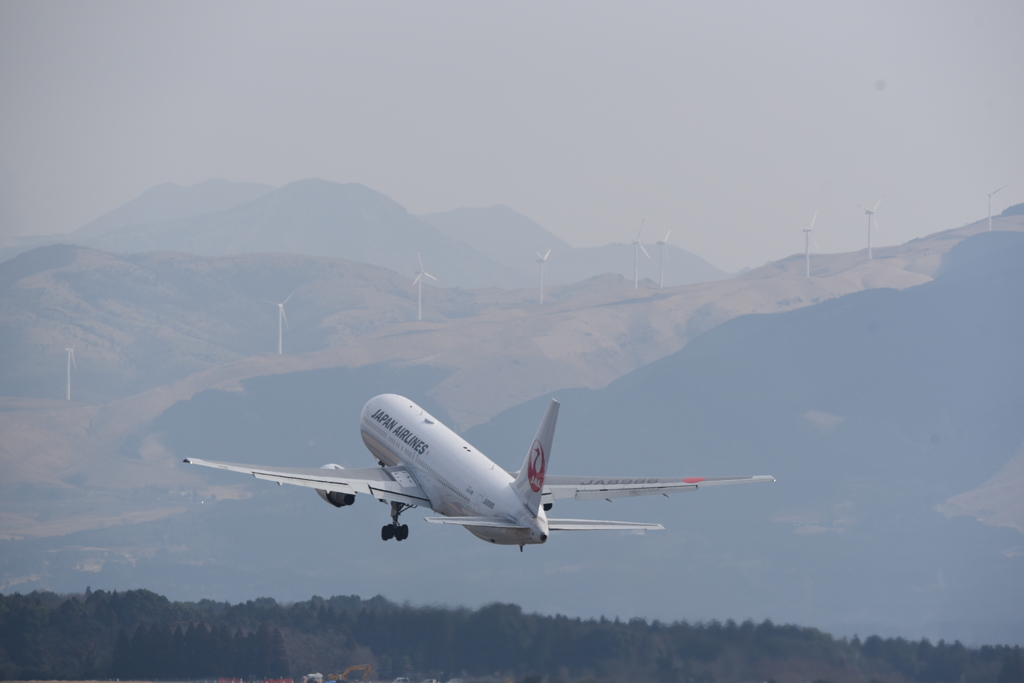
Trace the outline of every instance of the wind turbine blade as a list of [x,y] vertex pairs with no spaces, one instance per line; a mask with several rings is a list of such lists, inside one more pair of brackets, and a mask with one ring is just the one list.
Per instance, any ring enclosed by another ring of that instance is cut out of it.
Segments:
[[1007,184],[994,191],[990,193],[987,193],[990,197],[995,194],[1009,186],[1009,184]]
[[882,200],[881,196],[879,199],[872,210],[873,212],[876,211]]
[[423,267],[421,255],[419,251],[417,251],[417,257],[419,265],[420,271],[423,271]]
[[282,302],[280,303],[285,304],[286,304],[294,294],[298,291],[299,287],[296,287],[290,295]]
[[277,306],[279,302],[272,301],[264,299],[261,301],[263,301],[272,305]]
[[671,234],[672,230],[670,228],[666,234],[665,238],[662,241],[666,244],[668,243],[670,234]]
[[551,252],[551,249],[549,248],[543,257],[544,258],[542,259],[546,261],[549,256]]
[[77,367],[75,359],[74,349],[72,349],[70,355],[71,360],[73,369],[77,372]]
[[649,254],[646,250],[642,244],[638,243],[639,248],[641,249],[647,258],[651,258]]
[[871,218],[874,224],[874,228],[876,232],[880,232],[880,229],[877,217],[873,213],[871,217]]
[[539,260],[543,261],[545,257],[540,254],[539,252],[535,252]]
[[417,274],[416,278],[413,280],[412,285],[414,287],[419,283],[422,277],[423,273],[422,272],[418,274]]
[[289,327],[287,319],[283,305],[280,309],[282,318],[284,323],[285,329],[289,329]]
[[816,219],[816,218],[818,211],[816,210],[813,217],[810,225],[810,229],[813,230]]
[[639,240],[641,235],[644,222],[645,219],[642,219],[640,228],[638,231],[637,238],[635,239]]
[[440,281],[435,277],[428,273],[424,272],[423,275],[436,281]]
[[819,247],[818,247],[815,236],[814,235],[812,231],[811,234],[811,239],[816,253],[820,253]]

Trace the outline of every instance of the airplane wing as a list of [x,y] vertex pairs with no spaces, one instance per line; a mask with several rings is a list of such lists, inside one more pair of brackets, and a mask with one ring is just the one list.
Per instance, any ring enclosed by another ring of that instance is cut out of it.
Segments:
[[[589,530],[659,530],[664,529],[663,525],[651,523],[642,523],[596,520],[566,519],[552,519],[548,518],[548,527],[550,531]],[[452,517],[430,517],[424,518],[428,523],[525,530],[529,528],[517,525],[504,518],[490,517],[454,516]]]
[[700,487],[742,483],[775,482],[774,477],[768,475],[717,477],[652,477],[646,478],[624,477],[588,477],[561,475],[548,475],[545,479],[542,500],[545,504],[552,503],[555,499],[572,498],[579,500],[611,499],[616,498],[660,494],[666,495],[696,490]]
[[259,479],[346,494],[364,493],[384,501],[430,507],[430,500],[405,466],[349,469],[322,469],[263,466],[203,460],[195,458],[185,458],[185,463],[198,465],[251,475]]

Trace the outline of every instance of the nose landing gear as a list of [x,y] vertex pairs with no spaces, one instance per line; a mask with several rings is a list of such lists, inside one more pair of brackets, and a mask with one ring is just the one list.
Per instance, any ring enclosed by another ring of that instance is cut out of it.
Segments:
[[404,524],[399,525],[398,522],[399,515],[405,510],[413,506],[402,503],[392,502],[391,507],[392,524],[383,526],[381,532],[381,537],[384,542],[393,538],[399,542],[408,538],[409,532],[408,525]]

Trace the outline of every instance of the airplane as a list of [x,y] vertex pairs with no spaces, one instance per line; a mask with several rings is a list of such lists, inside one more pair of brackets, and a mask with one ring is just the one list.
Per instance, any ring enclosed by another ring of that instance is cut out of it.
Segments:
[[381,394],[367,401],[360,415],[360,437],[380,467],[354,469],[328,463],[319,469],[249,465],[187,458],[183,462],[247,474],[265,480],[313,488],[323,500],[338,508],[354,504],[356,494],[367,494],[391,505],[391,523],[381,529],[381,539],[403,541],[409,536],[408,525],[398,523],[401,513],[413,507],[426,507],[442,516],[424,518],[430,523],[462,526],[475,536],[492,544],[525,546],[546,543],[551,531],[604,530],[664,530],[662,524],[580,519],[553,519],[546,516],[557,499],[595,500],[694,491],[701,487],[740,483],[775,482],[769,475],[726,477],[594,477],[547,474],[560,402],[551,399],[523,464],[517,472],[507,472],[411,400],[395,394]]

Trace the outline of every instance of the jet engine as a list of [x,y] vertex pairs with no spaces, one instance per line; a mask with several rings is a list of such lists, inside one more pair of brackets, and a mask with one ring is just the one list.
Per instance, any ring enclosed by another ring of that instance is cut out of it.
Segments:
[[[355,501],[355,494],[346,494],[338,492],[330,492],[320,489],[316,489],[316,493],[325,501],[338,508],[353,504]],[[344,470],[342,466],[335,464],[325,464],[319,469],[334,470]]]

